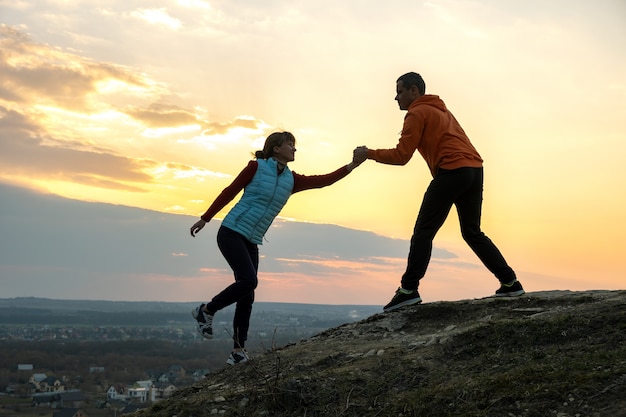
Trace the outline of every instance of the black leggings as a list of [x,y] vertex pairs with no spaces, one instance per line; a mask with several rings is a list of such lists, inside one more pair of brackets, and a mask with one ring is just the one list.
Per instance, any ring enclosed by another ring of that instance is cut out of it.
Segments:
[[258,246],[252,243],[240,234],[226,227],[221,226],[218,231],[217,238],[218,247],[234,273],[235,282],[214,297],[211,302],[207,303],[206,309],[212,314],[236,302],[236,307],[233,322],[233,336],[235,348],[245,348],[254,298],[254,291],[258,283],[257,275],[259,260]]
[[456,206],[463,238],[473,251],[487,268],[503,283],[509,283],[516,278],[515,274],[493,242],[480,229],[483,192],[483,168],[474,168],[466,167],[452,170],[439,169],[425,193],[416,222],[411,240],[406,272],[402,276],[402,287],[409,290],[417,289],[420,281],[424,276],[431,257],[433,239],[445,221],[453,204]]

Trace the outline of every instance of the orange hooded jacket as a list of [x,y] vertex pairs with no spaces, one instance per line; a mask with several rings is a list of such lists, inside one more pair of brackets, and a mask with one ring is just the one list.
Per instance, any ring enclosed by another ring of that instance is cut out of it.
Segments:
[[414,101],[409,107],[404,119],[404,124],[399,141],[395,148],[389,149],[368,150],[368,158],[381,163],[397,165],[405,165],[411,158],[417,148],[425,160],[433,176],[437,173],[437,168],[448,169],[454,169],[464,167],[482,167],[483,160],[452,113],[447,109],[444,102],[437,95],[423,95]]

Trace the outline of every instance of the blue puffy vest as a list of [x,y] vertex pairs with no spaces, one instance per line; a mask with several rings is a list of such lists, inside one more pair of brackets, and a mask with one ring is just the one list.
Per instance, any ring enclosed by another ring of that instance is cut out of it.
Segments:
[[245,186],[243,196],[230,211],[223,220],[222,225],[241,234],[251,242],[260,245],[266,232],[289,198],[293,191],[294,179],[292,173],[287,166],[279,175],[277,169],[277,161],[272,158],[265,160],[259,158],[257,171],[249,184]]

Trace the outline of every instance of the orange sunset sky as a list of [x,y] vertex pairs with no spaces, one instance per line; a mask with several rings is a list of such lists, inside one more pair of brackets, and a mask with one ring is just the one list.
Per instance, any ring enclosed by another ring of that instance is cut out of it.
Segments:
[[[189,216],[189,227],[240,171],[272,130],[290,130],[297,138],[296,160],[289,167],[301,174],[327,173],[350,161],[354,147],[387,148],[395,146],[404,115],[394,102],[396,78],[407,71],[417,71],[426,79],[427,93],[440,95],[462,125],[485,161],[484,231],[496,242],[528,291],[555,289],[624,289],[626,215],[626,4],[623,0],[485,1],[446,0],[385,2],[362,0],[330,1],[182,0],[160,1],[0,0],[0,183],[84,201],[112,203]],[[388,166],[368,161],[335,186],[295,195],[281,213],[282,221],[331,224],[408,241],[430,173],[418,152],[405,167]],[[262,270],[259,301],[385,304],[398,284],[409,245],[380,270],[351,261],[322,260],[334,270],[317,286],[305,272],[285,282],[280,274]],[[435,240],[436,247],[457,254],[457,263],[434,262],[425,282],[425,300],[457,299],[491,294],[498,284],[463,243],[454,211]],[[164,283],[147,294],[119,294],[120,299],[188,300],[198,296],[192,285],[216,268],[221,280],[201,288],[207,295],[232,279],[224,265],[206,265],[189,276],[182,273],[150,278]],[[212,230],[190,242],[202,248],[215,240]],[[95,298],[86,287],[67,294],[71,298]],[[43,295],[27,289],[1,296]],[[354,300],[339,296],[342,290],[357,292]],[[459,279],[460,263],[472,265]]]

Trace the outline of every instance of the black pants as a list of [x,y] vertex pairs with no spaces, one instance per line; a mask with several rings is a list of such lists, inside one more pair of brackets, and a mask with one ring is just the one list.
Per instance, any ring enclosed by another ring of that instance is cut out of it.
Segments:
[[453,204],[456,206],[463,238],[473,251],[487,268],[496,276],[501,283],[509,283],[516,278],[515,274],[493,242],[482,232],[480,227],[483,193],[483,168],[472,168],[466,167],[452,170],[439,169],[426,191],[422,203],[416,222],[411,240],[406,272],[403,274],[401,282],[403,288],[410,290],[418,288],[420,279],[424,277],[431,257],[433,239],[445,221]]
[[257,271],[258,273],[259,255],[258,246],[252,243],[240,234],[228,228],[221,226],[218,231],[217,238],[218,247],[234,273],[235,282],[216,295],[206,307],[209,312],[214,313],[236,302],[236,307],[233,322],[233,330],[234,346],[244,348],[247,337],[254,298],[254,291],[258,284]]

